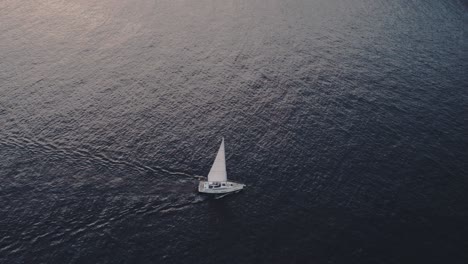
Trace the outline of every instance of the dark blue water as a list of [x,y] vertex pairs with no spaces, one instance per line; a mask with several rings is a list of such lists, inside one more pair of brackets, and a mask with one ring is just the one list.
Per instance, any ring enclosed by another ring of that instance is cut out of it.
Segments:
[[[147,0],[46,0],[42,1],[2,0],[0,4],[0,263],[397,263],[463,263],[467,260],[468,212],[468,71],[467,2],[454,0]],[[248,184],[246,191],[217,200],[196,193],[197,177],[207,175],[223,135],[226,140],[228,178]]]

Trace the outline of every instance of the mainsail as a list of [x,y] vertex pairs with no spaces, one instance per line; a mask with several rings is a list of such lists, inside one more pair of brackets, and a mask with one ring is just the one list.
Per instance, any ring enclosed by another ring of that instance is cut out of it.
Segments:
[[214,162],[208,175],[208,181],[211,182],[223,182],[227,181],[226,165],[225,158],[225,154],[224,139],[223,137],[221,144]]

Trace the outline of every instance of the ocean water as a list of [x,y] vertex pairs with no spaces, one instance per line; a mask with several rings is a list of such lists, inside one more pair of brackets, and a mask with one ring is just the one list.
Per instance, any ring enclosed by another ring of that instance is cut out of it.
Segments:
[[[468,252],[468,78],[467,1],[449,0],[105,0],[1,0],[0,5],[0,263],[397,263],[466,263]],[[244,192],[218,199],[196,193],[197,177],[207,175],[223,135],[226,141],[228,178],[249,185]]]

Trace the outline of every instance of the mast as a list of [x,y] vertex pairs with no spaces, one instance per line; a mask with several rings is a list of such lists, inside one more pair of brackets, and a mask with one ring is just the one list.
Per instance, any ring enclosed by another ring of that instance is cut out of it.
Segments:
[[223,182],[227,181],[226,165],[225,158],[225,156],[224,137],[223,136],[221,144],[213,164],[208,175],[208,181],[213,182]]

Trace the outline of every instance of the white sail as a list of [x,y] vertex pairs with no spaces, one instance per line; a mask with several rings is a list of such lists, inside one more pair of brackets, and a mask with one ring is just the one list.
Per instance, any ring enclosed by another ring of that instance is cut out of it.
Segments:
[[224,139],[223,137],[221,144],[214,162],[208,175],[208,181],[211,182],[223,182],[227,181],[226,165],[225,158],[225,154]]

